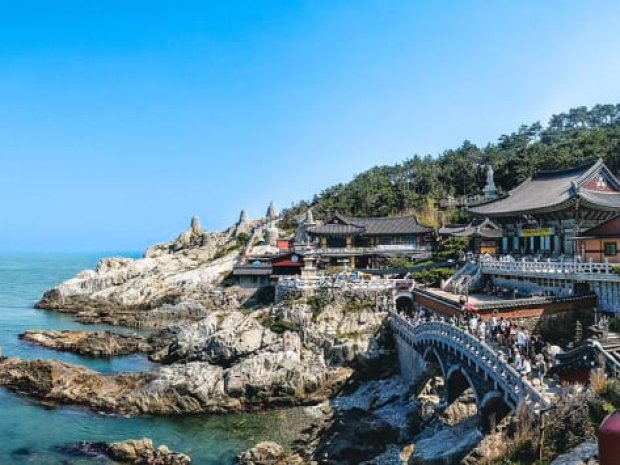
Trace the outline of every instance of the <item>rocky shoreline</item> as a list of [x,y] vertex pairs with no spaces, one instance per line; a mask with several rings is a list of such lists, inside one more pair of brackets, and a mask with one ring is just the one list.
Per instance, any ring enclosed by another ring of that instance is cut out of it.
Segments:
[[289,451],[272,443],[263,443],[239,456],[239,464],[394,464],[433,465],[463,458],[483,439],[471,414],[471,400],[465,396],[447,410],[426,384],[411,387],[396,374],[397,365],[389,332],[385,331],[386,313],[375,304],[383,298],[376,290],[350,294],[335,292],[322,304],[304,295],[292,296],[278,303],[266,300],[260,291],[238,288],[227,281],[240,251],[238,237],[249,237],[249,247],[268,247],[262,243],[267,220],[249,221],[242,215],[238,223],[222,233],[206,233],[196,221],[174,241],[152,247],[141,260],[112,258],[101,261],[95,270],[85,271],[47,292],[36,306],[43,310],[71,313],[79,322],[157,329],[151,336],[81,331],[26,331],[21,339],[53,349],[94,357],[110,357],[140,352],[163,365],[147,372],[104,375],[80,366],[56,361],[7,359],[0,363],[0,386],[49,404],[79,405],[97,412],[137,415],[225,414],[302,405],[314,410],[316,418]]
[[19,335],[21,340],[54,350],[71,352],[90,357],[101,357],[105,358],[139,353],[152,354],[167,347],[169,342],[161,335],[147,337],[134,334],[120,334],[109,331],[93,332],[86,331],[50,330],[29,330]]

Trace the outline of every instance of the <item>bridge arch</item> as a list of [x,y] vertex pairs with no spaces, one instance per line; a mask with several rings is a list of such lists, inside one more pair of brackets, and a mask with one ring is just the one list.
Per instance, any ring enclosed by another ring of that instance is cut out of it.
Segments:
[[501,420],[512,410],[505,400],[501,392],[497,391],[489,391],[482,399],[479,409],[479,414],[481,421],[481,426],[484,433],[487,433],[494,429]]
[[452,404],[459,397],[469,388],[471,388],[474,394],[478,408],[480,409],[481,404],[479,395],[476,386],[471,377],[461,365],[454,365],[449,369],[445,379],[445,384],[446,400],[448,405]]
[[[425,350],[423,354],[423,359],[426,365],[427,369],[433,374],[432,372],[435,371],[437,375],[441,375],[445,381],[446,377],[446,368],[443,359],[440,355],[437,350],[434,346],[428,346]],[[436,370],[433,370],[433,366],[437,367],[439,373],[436,372]]]

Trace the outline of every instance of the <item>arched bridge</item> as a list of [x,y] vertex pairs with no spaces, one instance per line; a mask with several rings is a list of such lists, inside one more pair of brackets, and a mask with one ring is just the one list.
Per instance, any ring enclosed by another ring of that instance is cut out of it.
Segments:
[[548,406],[548,402],[537,389],[522,379],[521,375],[512,367],[491,347],[470,334],[451,324],[440,322],[429,322],[415,325],[394,312],[390,318],[391,327],[396,341],[402,375],[412,381],[420,377],[434,367],[445,380],[444,400],[448,406],[469,388],[473,390],[479,413],[485,427],[489,426],[491,415],[498,422],[501,418],[524,402],[535,412],[541,408]]

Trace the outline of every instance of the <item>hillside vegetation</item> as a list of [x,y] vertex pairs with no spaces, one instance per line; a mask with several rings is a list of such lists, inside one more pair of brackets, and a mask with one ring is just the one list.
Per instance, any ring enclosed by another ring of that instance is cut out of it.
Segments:
[[[531,175],[534,171],[557,169],[574,166],[594,158],[602,157],[613,172],[620,173],[620,104],[605,104],[571,109],[566,113],[553,115],[545,127],[539,122],[519,127],[514,133],[500,136],[497,142],[481,148],[466,140],[459,148],[447,150],[437,156],[417,155],[393,166],[377,166],[357,175],[351,182],[339,184],[326,189],[309,201],[302,201],[284,212],[285,224],[294,225],[294,219],[310,205],[314,207],[315,216],[321,217],[336,211],[353,216],[387,216],[414,211],[430,224],[440,221],[434,209],[435,201],[449,195],[457,196],[479,194],[485,182],[485,164],[492,163],[495,171],[495,181],[500,190],[508,191]],[[452,211],[452,220],[457,219]]]

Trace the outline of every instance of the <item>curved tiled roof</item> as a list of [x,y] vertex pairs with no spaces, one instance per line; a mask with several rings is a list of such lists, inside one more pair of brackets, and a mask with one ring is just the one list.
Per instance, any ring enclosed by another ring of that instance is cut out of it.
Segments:
[[333,218],[322,224],[309,228],[308,233],[320,235],[337,234],[344,235],[351,234],[380,235],[397,235],[420,234],[434,231],[433,228],[420,224],[415,216],[389,217],[379,217],[351,218],[336,214]]
[[620,211],[620,192],[595,192],[581,187],[597,173],[604,171],[613,186],[617,188],[620,184],[599,158],[599,160],[574,168],[558,171],[541,172],[536,174],[522,183],[502,198],[469,208],[470,212],[482,216],[507,216],[513,214],[562,209],[570,202],[580,197],[593,208],[597,208]]

